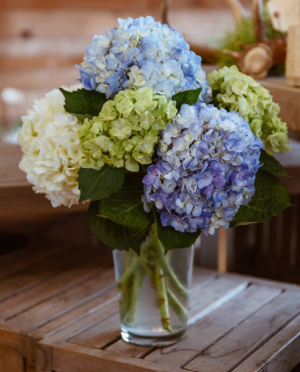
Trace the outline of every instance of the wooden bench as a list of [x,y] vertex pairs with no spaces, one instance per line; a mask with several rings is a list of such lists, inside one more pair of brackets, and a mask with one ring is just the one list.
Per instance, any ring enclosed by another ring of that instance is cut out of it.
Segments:
[[191,296],[189,326],[185,337],[178,343],[163,349],[140,347],[125,343],[120,338],[117,294],[110,255],[104,256],[97,250],[52,243],[23,248],[0,257],[0,372],[125,372],[129,371],[140,372],[176,372],[188,370],[206,372],[232,371],[237,372],[264,371],[288,372],[300,362],[300,288],[293,285],[263,280],[237,275],[223,274],[195,267]]

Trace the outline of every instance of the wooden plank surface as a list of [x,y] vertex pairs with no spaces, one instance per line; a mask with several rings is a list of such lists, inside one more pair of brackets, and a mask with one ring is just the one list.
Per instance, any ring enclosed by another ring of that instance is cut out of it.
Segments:
[[[67,290],[71,292],[71,296],[75,288],[79,285],[83,285],[95,277],[99,278],[99,273],[103,281],[103,285],[107,284],[107,275],[111,284],[112,280],[111,272],[107,273],[101,264],[102,258],[92,258],[90,262],[80,263],[83,257],[77,257],[77,263],[74,259],[65,270],[35,286],[18,294],[4,302],[0,306],[0,313],[2,318],[6,320],[14,318],[15,321],[26,324],[29,322],[35,328],[41,325],[46,321],[57,314],[68,309],[68,298],[65,298]],[[50,299],[50,303],[43,304],[48,299]],[[34,306],[34,312],[28,311]],[[75,302],[76,297],[69,300]],[[85,287],[86,291],[88,288],[88,283]],[[49,308],[47,311],[47,305]]]
[[110,372],[182,372],[182,369],[175,368],[172,366],[170,367],[166,365],[163,366],[158,364],[136,358],[132,358],[119,354],[90,348],[69,343],[64,343],[58,348],[53,349],[52,360],[52,367],[55,372],[87,372],[87,365],[88,367],[88,372],[97,372],[101,371]]
[[220,340],[200,354],[200,355],[185,366],[185,368],[197,371],[202,371],[204,365],[207,372],[222,372],[225,370],[231,370],[238,365],[262,345],[275,334],[279,332],[282,328],[292,320],[295,315],[300,313],[300,295],[296,296],[294,294],[285,292],[262,308],[230,332]]
[[200,288],[200,290],[194,290],[191,294],[189,310],[189,325],[193,324],[207,315],[231,299],[246,288],[248,284],[247,281],[242,281],[229,278],[223,278],[223,281],[218,278],[204,288]]
[[[86,253],[81,251],[78,252],[69,250],[42,262],[38,265],[32,265],[32,267],[25,269],[7,278],[0,282],[0,300],[2,301],[9,297],[14,296],[18,293],[36,285],[40,282],[45,281],[48,283],[52,280],[57,280],[57,283],[61,283],[63,284],[68,274],[68,270],[74,266],[79,265]],[[91,265],[85,263],[85,272],[88,273],[92,270]],[[78,274],[80,274],[80,268],[79,266]],[[61,274],[64,278],[59,278]],[[49,281],[45,280],[49,279]]]
[[159,349],[147,356],[146,359],[156,363],[172,365],[178,367],[186,364],[203,350],[207,349],[210,345],[214,343],[264,305],[280,294],[281,290],[264,287],[260,287],[253,285],[216,310],[211,313],[188,329],[183,339],[176,344],[171,346]]
[[[21,249],[15,250],[4,255],[0,256],[0,265],[1,269],[0,274],[0,280],[21,270],[38,263],[44,259],[47,259],[56,254],[60,253],[71,248],[65,244],[56,244],[46,243],[41,249],[41,243],[31,245],[30,247],[25,247]],[[47,249],[50,245],[52,249]]]
[[300,316],[299,316],[291,322],[283,329],[266,343],[263,348],[260,348],[234,370],[234,372],[283,372],[292,370],[299,362],[300,358]]
[[[185,370],[208,372],[242,371],[287,372],[300,361],[299,348],[300,289],[296,286],[232,274],[222,274],[209,270],[195,268],[191,293],[189,324],[186,334],[178,343],[164,348],[142,347],[128,344],[121,340],[117,293],[113,270],[96,249],[89,250],[65,245],[61,252],[57,251],[38,256],[35,261],[36,247],[31,253],[24,248],[20,257],[24,259],[25,264],[15,264],[0,281],[0,289],[3,299],[0,303],[0,351],[2,366],[4,361],[15,372],[22,365],[26,372],[98,372],[102,370],[114,372],[125,371],[154,371],[177,372]],[[13,254],[9,254],[0,261],[8,266],[18,258]],[[6,288],[12,288],[10,294]],[[50,245],[45,251],[52,249]]]

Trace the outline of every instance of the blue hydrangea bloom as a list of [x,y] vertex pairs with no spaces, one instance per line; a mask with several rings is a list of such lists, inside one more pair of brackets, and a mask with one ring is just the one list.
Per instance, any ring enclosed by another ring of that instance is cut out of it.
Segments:
[[206,234],[214,234],[215,230],[221,226],[228,228],[240,206],[248,204],[255,191],[254,184],[256,173],[260,166],[259,160],[262,141],[253,134],[247,122],[235,112],[228,113],[225,109],[218,109],[212,105],[208,105],[200,102],[192,106],[184,104],[172,123],[167,125],[161,134],[162,138],[159,144],[158,153],[159,157],[154,164],[148,167],[147,174],[143,179],[144,187],[143,201],[145,210],[149,211],[154,204],[159,213],[163,226],[173,226],[175,230],[183,232],[195,232],[199,229]]
[[119,19],[119,27],[114,28],[110,34],[107,30],[104,36],[98,35],[94,36],[92,44],[88,45],[83,64],[76,66],[79,70],[84,88],[88,90],[97,90],[110,98],[123,89],[132,89],[144,87],[149,87],[161,94],[167,94],[169,99],[176,93],[185,90],[192,90],[202,87],[201,97],[206,97],[207,86],[206,75],[201,66],[201,58],[189,50],[189,46],[180,33],[159,22],[155,22],[151,15],[145,18],[141,17],[137,19]]

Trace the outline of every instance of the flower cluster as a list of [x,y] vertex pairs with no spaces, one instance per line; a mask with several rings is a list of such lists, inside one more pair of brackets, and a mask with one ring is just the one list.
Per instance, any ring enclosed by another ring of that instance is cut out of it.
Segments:
[[274,103],[270,92],[252,78],[240,72],[236,66],[225,67],[217,71],[210,73],[207,78],[213,92],[214,101],[219,108],[224,108],[229,111],[237,111],[249,124],[251,129],[255,135],[261,137],[264,143],[266,149],[269,154],[273,154],[277,152],[286,152],[291,150],[287,137],[287,128],[286,123],[282,122],[277,116],[280,110],[278,104]]
[[139,164],[151,164],[154,147],[159,139],[159,133],[164,129],[165,125],[172,121],[177,112],[175,102],[168,100],[165,95],[157,95],[154,91],[149,88],[141,88],[136,90],[125,90],[118,93],[113,100],[109,100],[104,104],[98,117],[95,117],[91,120],[86,120],[78,131],[79,137],[82,143],[82,149],[84,157],[79,164],[84,168],[89,168],[100,169],[105,163],[115,167],[126,167],[128,171],[137,172],[139,169]]
[[169,99],[177,92],[196,89],[202,87],[201,95],[205,94],[207,85],[205,72],[201,69],[201,58],[189,50],[189,46],[179,32],[171,29],[167,26],[155,21],[151,16],[135,19],[129,18],[125,20],[119,18],[119,27],[114,28],[110,34],[107,30],[105,36],[95,35],[92,44],[88,45],[82,66],[76,66],[79,70],[84,88],[88,90],[97,90],[101,93],[105,93],[107,98],[114,96],[118,92],[127,88],[132,89],[144,87],[149,87],[161,94],[167,94]]
[[145,211],[149,211],[151,206],[155,205],[159,213],[163,226],[172,226],[177,230],[183,232],[195,232],[199,229],[205,233],[214,234],[215,230],[223,225],[226,229],[240,207],[248,203],[255,192],[254,183],[256,173],[259,167],[260,148],[263,146],[261,140],[252,133],[247,122],[235,112],[228,113],[224,108],[219,110],[212,105],[198,103],[192,106],[184,104],[172,124],[168,124],[163,131],[158,151],[159,159],[156,163],[148,167],[147,175],[143,178],[144,188],[144,194],[143,198]]
[[[23,125],[21,130],[18,135],[18,140],[24,154],[19,166],[21,170],[27,173],[27,180],[34,185],[33,189],[38,193],[44,193],[51,202],[54,208],[61,205],[70,206],[78,201],[80,194],[77,181],[77,173],[80,167],[79,160],[82,155],[80,142],[76,132],[80,126],[76,117],[64,111],[64,98],[62,94],[58,89],[55,89],[45,95],[47,96],[39,100],[35,100],[33,110],[28,110],[28,115],[22,117]],[[75,90],[82,86],[78,85],[70,88],[64,87],[67,90]]]

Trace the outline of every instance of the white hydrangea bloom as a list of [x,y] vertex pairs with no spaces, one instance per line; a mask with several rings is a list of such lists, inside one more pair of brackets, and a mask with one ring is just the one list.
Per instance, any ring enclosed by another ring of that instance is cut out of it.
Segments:
[[[80,167],[79,160],[82,156],[80,141],[76,132],[81,125],[78,122],[76,117],[68,113],[64,109],[64,96],[58,89],[54,89],[43,98],[34,102],[33,110],[28,110],[28,115],[22,117],[23,126],[18,135],[18,141],[24,154],[18,167],[27,174],[27,180],[34,185],[33,190],[37,193],[43,193],[50,200],[53,207],[57,207],[61,205],[70,206],[78,202],[80,195],[77,180],[77,173]],[[66,90],[72,91],[82,88],[81,83],[70,87],[62,87]]]

